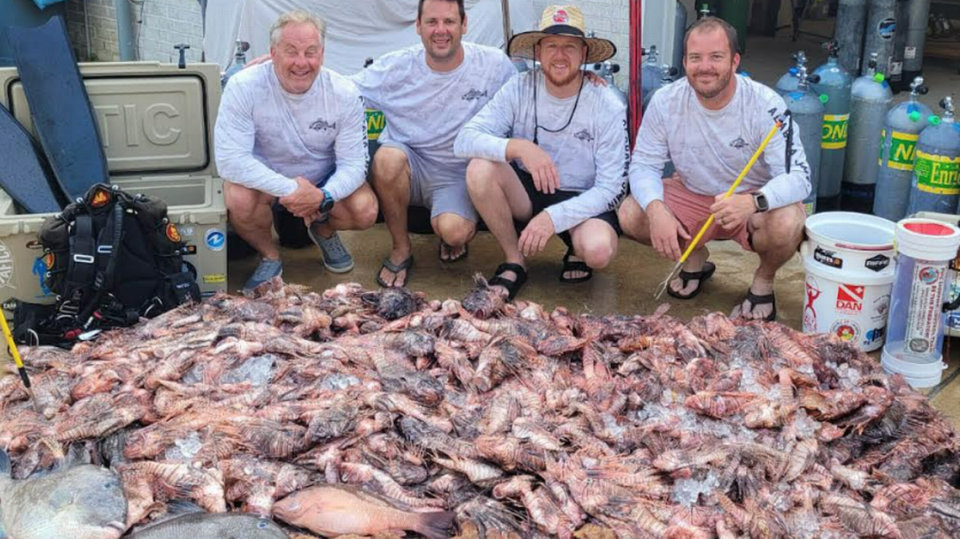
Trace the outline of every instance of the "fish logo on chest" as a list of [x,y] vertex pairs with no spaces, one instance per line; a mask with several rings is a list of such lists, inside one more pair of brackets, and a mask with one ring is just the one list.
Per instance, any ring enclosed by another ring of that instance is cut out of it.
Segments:
[[479,100],[487,97],[489,93],[485,90],[482,92],[476,89],[472,89],[462,96],[462,100],[470,101],[475,100]]
[[593,143],[594,137],[586,130],[588,129],[583,129],[575,134],[573,137],[583,142]]
[[336,129],[336,121],[332,124],[328,123],[323,119],[317,119],[310,125],[310,129],[317,131],[325,130],[330,129]]
[[738,137],[738,138],[731,142],[730,146],[736,149],[742,149],[747,146],[747,144],[742,137]]

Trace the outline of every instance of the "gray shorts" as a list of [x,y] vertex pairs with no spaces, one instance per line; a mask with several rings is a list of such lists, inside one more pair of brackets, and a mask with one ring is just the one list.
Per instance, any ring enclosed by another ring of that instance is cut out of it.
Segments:
[[452,213],[470,221],[478,222],[478,215],[469,197],[465,180],[466,162],[461,166],[440,165],[422,156],[402,143],[391,141],[384,141],[380,147],[391,147],[403,151],[407,158],[411,173],[410,184],[410,205],[422,207],[430,210],[432,219],[444,213]]

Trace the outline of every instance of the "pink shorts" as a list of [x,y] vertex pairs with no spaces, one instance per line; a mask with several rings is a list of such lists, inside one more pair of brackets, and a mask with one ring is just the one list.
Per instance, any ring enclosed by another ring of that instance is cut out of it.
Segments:
[[[664,202],[684,227],[693,239],[711,215],[710,208],[716,201],[715,197],[695,193],[686,188],[679,180],[672,178],[664,178]],[[704,245],[714,240],[734,240],[748,251],[754,251],[750,241],[750,234],[747,221],[735,229],[729,230],[723,229],[715,221],[701,239],[699,244]],[[681,248],[686,248],[686,242],[682,242]]]

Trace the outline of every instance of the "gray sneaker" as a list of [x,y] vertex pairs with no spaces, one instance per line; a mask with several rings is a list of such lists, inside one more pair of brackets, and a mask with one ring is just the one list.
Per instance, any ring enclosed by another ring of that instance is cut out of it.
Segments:
[[320,249],[322,253],[322,261],[325,267],[330,271],[336,273],[345,273],[351,271],[354,266],[354,261],[352,256],[340,240],[338,235],[335,231],[329,238],[323,238],[314,229],[322,223],[314,222],[308,229],[308,234],[311,239]]
[[274,260],[263,258],[254,272],[245,284],[243,290],[246,291],[252,291],[258,286],[270,280],[275,277],[282,275],[282,262],[279,260]]

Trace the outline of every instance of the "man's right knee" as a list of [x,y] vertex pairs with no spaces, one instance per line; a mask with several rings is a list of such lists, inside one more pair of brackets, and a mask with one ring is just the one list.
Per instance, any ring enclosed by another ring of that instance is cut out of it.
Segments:
[[618,217],[621,228],[625,235],[638,242],[649,244],[650,240],[649,222],[645,213],[640,207],[638,202],[632,197],[628,196],[623,202],[618,210]]
[[372,170],[372,180],[375,185],[396,181],[406,176],[409,176],[409,165],[406,153],[398,148],[383,146],[378,149],[374,155]]
[[500,163],[484,159],[472,159],[468,165],[466,173],[466,182],[468,190],[474,196],[483,194],[487,192],[493,187],[497,185],[496,179]]
[[273,197],[265,193],[232,183],[228,183],[224,191],[224,199],[227,210],[237,219],[246,219],[253,215],[260,206],[272,204]]

